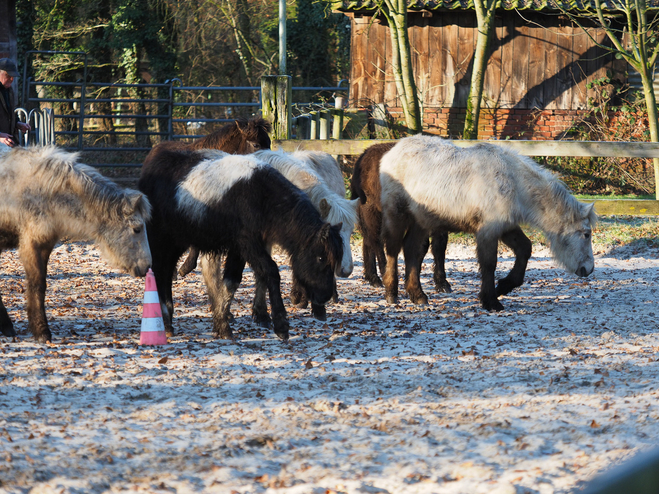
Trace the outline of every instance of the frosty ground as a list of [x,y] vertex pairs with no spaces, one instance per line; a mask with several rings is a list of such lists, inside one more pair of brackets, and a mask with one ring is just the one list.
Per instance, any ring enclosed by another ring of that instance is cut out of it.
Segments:
[[[659,252],[655,249],[598,251],[594,274],[581,280],[559,269],[542,246],[535,245],[524,286],[502,300],[506,311],[487,314],[478,304],[479,277],[472,247],[450,243],[446,268],[455,293],[439,294],[432,289],[431,258],[426,259],[423,282],[431,305],[417,308],[403,294],[397,306],[385,304],[381,290],[364,284],[358,243],[354,247],[356,268],[351,278],[339,281],[340,302],[329,306],[327,323],[312,319],[308,310],[288,307],[292,339],[285,345],[270,332],[254,327],[249,316],[253,282],[248,272],[234,304],[236,342],[212,339],[207,302],[199,270],[174,283],[176,336],[164,348],[138,346],[144,281],[113,272],[90,244],[77,243],[58,246],[49,265],[48,311],[55,344],[37,345],[26,332],[23,273],[15,252],[5,252],[0,260],[0,292],[21,336],[15,339],[0,337],[0,493],[196,492],[225,493],[531,493],[572,492],[598,473],[655,445],[659,438],[659,347],[658,324]],[[290,272],[279,256],[285,297],[290,289]],[[499,273],[513,266],[508,253],[501,252]]]

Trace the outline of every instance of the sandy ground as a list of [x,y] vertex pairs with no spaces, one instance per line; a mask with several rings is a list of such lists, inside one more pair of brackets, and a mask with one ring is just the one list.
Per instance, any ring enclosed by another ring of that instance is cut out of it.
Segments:
[[[341,303],[329,306],[327,323],[312,320],[308,310],[289,308],[292,336],[288,345],[277,340],[272,332],[256,328],[249,319],[253,279],[248,273],[234,305],[236,342],[213,340],[207,303],[199,270],[175,283],[177,334],[166,347],[138,346],[144,281],[113,272],[88,244],[67,244],[57,247],[49,266],[48,312],[56,342],[39,346],[26,333],[22,270],[13,251],[0,258],[0,291],[21,336],[13,340],[0,336],[0,493],[202,492],[221,493],[550,493],[577,490],[596,474],[656,445],[659,438],[659,348],[658,323],[659,253],[655,250],[598,253],[594,275],[580,280],[558,269],[546,251],[537,247],[523,287],[502,300],[505,312],[485,313],[477,302],[479,280],[472,247],[450,244],[447,267],[454,294],[434,293],[428,257],[423,281],[431,300],[428,307],[415,307],[402,295],[399,306],[386,305],[380,291],[362,282],[361,258],[355,245],[356,270],[350,279],[340,281]],[[282,266],[283,291],[288,294],[291,272]],[[510,258],[503,252],[499,270],[511,268]]]

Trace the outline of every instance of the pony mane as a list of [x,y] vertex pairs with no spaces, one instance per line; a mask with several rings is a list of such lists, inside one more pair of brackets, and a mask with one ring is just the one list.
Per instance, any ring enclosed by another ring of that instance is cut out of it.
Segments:
[[32,176],[38,178],[41,189],[55,193],[69,188],[78,193],[82,201],[98,211],[104,211],[105,215],[114,220],[122,219],[126,208],[135,209],[144,217],[145,221],[150,217],[151,207],[147,199],[139,192],[135,190],[122,188],[113,181],[105,177],[92,167],[78,162],[79,154],[67,152],[54,146],[35,146],[15,150],[18,160],[30,162],[32,169]]
[[358,217],[356,208],[346,199],[338,194],[328,186],[314,170],[309,168],[305,162],[282,151],[266,151],[254,152],[255,157],[267,163],[275,168],[290,181],[308,195],[314,205],[318,207],[321,201],[325,199],[330,207],[329,215],[323,220],[333,225],[340,223],[347,225],[352,225],[356,224]]

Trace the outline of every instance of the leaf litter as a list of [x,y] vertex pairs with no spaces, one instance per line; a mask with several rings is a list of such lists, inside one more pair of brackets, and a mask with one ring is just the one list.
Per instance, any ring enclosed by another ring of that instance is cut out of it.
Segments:
[[[328,321],[320,322],[287,303],[292,339],[285,345],[271,331],[257,328],[250,319],[254,280],[249,269],[233,305],[235,342],[212,339],[208,304],[199,269],[174,283],[176,335],[163,347],[139,347],[143,281],[111,271],[89,243],[58,245],[49,264],[47,310],[55,343],[40,346],[27,334],[23,271],[13,250],[0,259],[0,292],[20,335],[14,339],[0,338],[0,493],[155,492],[267,493],[472,493],[571,492],[597,474],[656,444],[659,437],[657,303],[659,256],[655,247],[599,252],[592,277],[579,280],[556,267],[545,247],[535,245],[524,286],[502,299],[505,311],[487,314],[478,303],[479,278],[472,245],[450,244],[446,267],[453,294],[437,294],[432,287],[432,258],[425,259],[422,282],[431,300],[428,307],[413,306],[402,292],[398,305],[385,304],[381,290],[363,283],[360,245],[353,246],[356,268],[351,278],[339,281],[340,303],[328,305]],[[291,279],[285,258],[280,256],[283,295],[289,294]],[[498,273],[513,267],[509,254],[501,254]]]

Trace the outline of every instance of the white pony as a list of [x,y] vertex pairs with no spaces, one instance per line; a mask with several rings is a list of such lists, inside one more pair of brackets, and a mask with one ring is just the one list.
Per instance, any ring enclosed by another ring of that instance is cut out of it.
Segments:
[[[387,268],[383,279],[387,301],[394,304],[397,299],[397,255],[403,247],[406,266],[406,289],[413,303],[427,304],[427,298],[420,287],[419,273],[423,256],[420,246],[428,236],[447,231],[462,231],[476,234],[477,255],[482,278],[479,297],[485,310],[503,310],[497,296],[506,294],[522,284],[527,263],[531,255],[531,243],[518,225],[527,224],[542,230],[548,239],[553,256],[566,270],[582,277],[590,275],[594,268],[590,228],[598,221],[592,205],[581,203],[574,198],[560,180],[532,160],[506,148],[484,143],[468,148],[460,148],[441,138],[418,135],[400,140],[382,159],[380,166],[380,179],[382,188],[383,238],[387,255]],[[499,240],[511,248],[516,257],[513,269],[495,288],[495,273]]]

